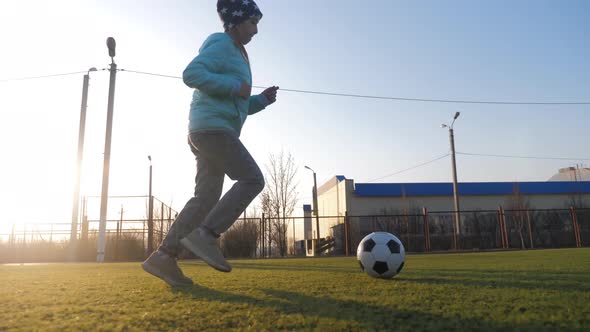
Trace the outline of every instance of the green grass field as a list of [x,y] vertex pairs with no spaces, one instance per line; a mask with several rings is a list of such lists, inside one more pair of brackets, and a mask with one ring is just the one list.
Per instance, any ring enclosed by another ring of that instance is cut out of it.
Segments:
[[574,249],[457,254],[410,255],[401,274],[390,280],[373,279],[360,272],[354,257],[303,259],[242,260],[231,261],[235,270],[228,274],[220,273],[199,262],[182,262],[181,267],[198,284],[191,288],[172,288],[143,271],[138,263],[25,265],[21,266],[0,266],[0,331],[9,330],[155,330],[306,330],[337,331],[341,330],[452,331],[542,331],[546,330],[575,331],[590,331],[590,248]]

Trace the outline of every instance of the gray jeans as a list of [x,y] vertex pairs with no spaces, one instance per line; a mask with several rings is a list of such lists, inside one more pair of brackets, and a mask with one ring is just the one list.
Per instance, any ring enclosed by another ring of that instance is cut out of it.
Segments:
[[[189,134],[189,142],[191,150],[196,157],[197,167],[194,196],[186,204],[177,217],[160,246],[160,250],[175,256],[180,252],[180,240],[194,230],[201,226],[218,235],[227,230],[237,219],[251,202],[263,189],[265,184],[264,177],[255,161],[236,135],[229,131],[217,130],[206,130]],[[232,187],[220,200],[225,174],[236,182]]]

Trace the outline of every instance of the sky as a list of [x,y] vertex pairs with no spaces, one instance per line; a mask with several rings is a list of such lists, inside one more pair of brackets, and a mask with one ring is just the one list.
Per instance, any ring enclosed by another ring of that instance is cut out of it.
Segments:
[[[470,1],[314,0],[282,1],[258,0],[263,15],[258,34],[248,46],[255,87],[279,85],[282,89],[402,98],[479,101],[507,101],[549,103],[590,103],[590,48],[585,37],[590,33],[590,1]],[[14,79],[85,71],[96,66],[90,77],[82,178],[82,195],[100,196],[109,81],[106,37],[115,37],[117,45],[115,61],[120,69],[179,76],[209,34],[223,30],[213,0],[87,0],[65,1],[4,0],[0,2],[0,29],[3,43],[0,55],[0,180],[1,234],[13,223],[69,222],[71,218],[83,74],[23,80]],[[313,175],[304,166],[315,169],[319,186],[337,174],[361,182],[452,182],[450,157],[416,167],[449,153],[448,130],[439,126],[451,122],[456,111],[462,112],[454,125],[456,152],[474,154],[564,158],[569,160],[457,155],[458,182],[513,181],[546,181],[562,167],[590,164],[589,105],[516,105],[422,102],[320,95],[279,90],[277,103],[248,119],[240,137],[263,170],[270,154],[291,153],[297,166],[298,215],[303,204],[310,204]],[[148,155],[152,155],[154,195],[178,211],[193,194],[195,162],[186,142],[189,106],[192,92],[180,79],[119,71],[116,82],[109,189],[109,195],[148,195]],[[116,219],[119,203],[109,205],[109,215]],[[226,177],[225,191],[232,184]]]

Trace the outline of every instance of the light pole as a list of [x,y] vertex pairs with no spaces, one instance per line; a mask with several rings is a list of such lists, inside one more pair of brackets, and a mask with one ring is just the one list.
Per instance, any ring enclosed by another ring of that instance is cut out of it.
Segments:
[[149,185],[148,210],[148,240],[147,251],[148,249],[147,255],[151,254],[153,250],[153,207],[152,184],[152,160],[151,155],[148,155],[148,159],[150,163],[149,170]]
[[109,171],[110,167],[111,140],[114,102],[115,84],[116,78],[117,66],[114,62],[116,43],[114,37],[107,37],[107,43],[108,51],[111,58],[111,64],[109,69],[110,73],[107,116],[104,157],[102,185],[101,202],[100,217],[98,243],[97,250],[97,262],[103,262],[105,257],[106,235],[106,220],[108,200]]
[[85,128],[87,104],[89,81],[89,72],[98,70],[92,66],[83,77],[83,86],[81,108],[80,115],[79,134],[77,156],[77,162],[75,172],[75,180],[73,201],[72,218],[70,242],[70,260],[76,260],[77,238],[78,219],[80,188],[80,182],[83,152]]
[[314,180],[313,195],[314,209],[316,217],[316,230],[317,246],[319,247],[320,243],[320,239],[319,218],[318,199],[317,194],[318,196],[317,189],[317,185],[316,174],[314,170],[307,166],[303,166],[308,170],[312,171]]
[[[453,183],[453,189],[455,212],[455,226],[456,236],[460,235],[459,221],[460,219],[460,212],[458,192],[457,174],[455,154],[454,136],[454,132],[453,127],[455,121],[459,116],[461,112],[456,112],[454,116],[453,120],[450,126],[443,124],[440,126],[443,128],[449,127],[449,133],[451,152],[452,165]],[[458,245],[455,242],[456,250]]]

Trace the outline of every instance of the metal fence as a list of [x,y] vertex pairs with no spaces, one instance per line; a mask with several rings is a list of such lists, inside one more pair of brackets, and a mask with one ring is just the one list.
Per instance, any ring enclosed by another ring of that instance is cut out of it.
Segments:
[[[317,241],[315,232],[302,238],[301,234],[305,222],[315,224],[315,217],[311,220],[301,217],[275,218],[255,218],[239,219],[221,238],[222,249],[228,257],[266,257],[300,255],[354,255],[360,240],[369,233],[377,231],[389,232],[399,237],[408,252],[426,252],[468,250],[517,249],[581,247],[590,245],[590,208],[506,210],[499,206],[498,210],[461,211],[458,233],[456,227],[454,211],[428,211],[424,209],[415,213],[388,215],[368,215],[320,216],[321,240]],[[0,263],[44,261],[63,261],[67,259],[71,223],[54,223],[50,224],[27,224],[13,227],[11,234],[5,234],[0,243]],[[107,237],[106,260],[140,260],[149,254],[148,233],[149,219],[120,219],[107,220]],[[78,232],[77,259],[83,261],[95,261],[99,220],[85,220],[81,224]],[[176,215],[175,211],[160,202],[154,205],[153,222],[153,242],[151,248],[156,248],[168,231]]]
[[[305,236],[305,239],[297,239],[293,227],[297,228],[300,235],[306,221],[303,217],[273,218],[252,218],[258,225],[255,254],[249,256],[266,257],[289,255],[354,255],[359,243],[365,235],[378,231],[385,231],[396,235],[403,243],[407,252],[432,252],[466,250],[523,249],[579,247],[590,245],[590,208],[507,210],[499,207],[497,210],[460,211],[459,231],[455,225],[455,211],[428,211],[424,209],[415,213],[404,214],[323,216],[318,217],[322,233],[319,243],[314,232]],[[315,217],[307,221],[315,225]]]
[[454,211],[428,211],[424,209],[421,213],[397,215],[345,216],[343,222],[333,227],[332,235],[342,238],[335,243],[344,243],[342,247],[336,245],[335,250],[344,254],[351,254],[363,237],[371,232],[384,231],[394,234],[402,241],[407,252],[424,252],[458,250],[483,250],[518,248],[522,249],[580,247],[590,245],[590,208],[550,209],[505,210],[501,207],[496,210],[461,211],[458,232],[456,228]]
[[[7,233],[0,234],[0,263],[35,262],[56,262],[74,259],[80,261],[96,261],[98,231],[100,222],[97,217],[100,206],[96,197],[83,197],[82,202],[81,220],[77,224],[75,236],[76,241],[74,249],[70,241],[72,234],[72,222],[50,223],[14,223]],[[111,211],[106,215],[112,219],[106,219],[106,260],[110,261],[129,260],[136,260],[144,258],[149,249],[157,247],[169,229],[176,216],[177,212],[169,206],[156,198],[152,197],[152,212],[149,211],[150,201],[149,196],[113,196],[108,198]],[[152,244],[148,242],[151,224]],[[111,217],[117,215],[117,220]]]

